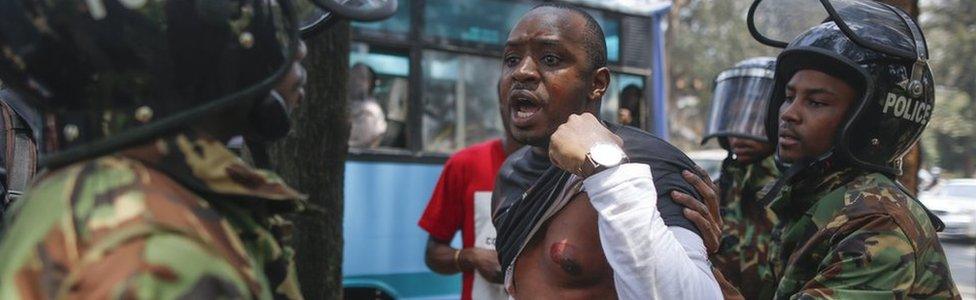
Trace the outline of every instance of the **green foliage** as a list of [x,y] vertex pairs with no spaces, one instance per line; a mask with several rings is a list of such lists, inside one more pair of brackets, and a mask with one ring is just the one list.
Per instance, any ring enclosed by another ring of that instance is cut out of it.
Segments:
[[936,91],[936,106],[929,124],[922,137],[925,159],[932,166],[937,166],[954,173],[961,173],[972,176],[972,158],[973,136],[976,136],[976,124],[973,123],[974,117],[971,109],[973,102],[969,94],[961,91],[943,87]]
[[962,173],[966,176],[973,176],[975,171],[973,159],[975,154],[976,140],[976,114],[973,110],[976,93],[976,1],[968,0],[930,0],[922,2],[922,13],[920,17],[930,50],[930,65],[934,74],[936,83],[940,86],[936,93],[936,107],[929,125],[923,135],[922,141],[925,148],[925,160],[949,171]]

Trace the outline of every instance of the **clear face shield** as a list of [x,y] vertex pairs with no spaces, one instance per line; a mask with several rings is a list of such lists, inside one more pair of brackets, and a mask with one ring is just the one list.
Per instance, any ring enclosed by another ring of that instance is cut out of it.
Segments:
[[924,71],[927,67],[928,51],[921,30],[907,13],[892,6],[871,0],[819,0],[819,6],[808,0],[755,0],[749,10],[747,21],[750,32],[759,42],[773,47],[784,48],[794,39],[807,30],[824,22],[833,21],[849,39],[860,46],[898,58],[914,62],[910,81],[902,83],[913,97],[921,97],[924,93],[922,79]]
[[398,5],[398,0],[309,0],[297,2],[297,17],[302,38],[307,39],[327,27],[337,18],[344,18],[359,21],[377,21],[388,18],[396,12]]
[[703,143],[714,137],[733,137],[746,138],[766,142],[765,121],[767,106],[773,84],[773,71],[765,68],[736,68],[722,72],[717,79],[709,119],[703,139]]

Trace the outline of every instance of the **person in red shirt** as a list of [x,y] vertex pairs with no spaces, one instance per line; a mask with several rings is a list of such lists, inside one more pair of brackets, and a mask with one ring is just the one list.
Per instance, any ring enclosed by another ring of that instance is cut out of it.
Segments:
[[[419,222],[419,226],[430,234],[426,247],[425,260],[428,267],[435,272],[443,274],[454,274],[463,271],[462,300],[477,299],[508,299],[502,284],[504,278],[494,246],[496,231],[491,219],[491,194],[498,171],[508,155],[523,146],[512,138],[508,131],[507,119],[504,110],[500,109],[505,130],[505,138],[491,140],[462,149],[451,156],[446,163],[428,204]],[[449,244],[458,229],[462,234],[462,249],[455,249]]]
[[[495,139],[468,147],[457,152],[446,163],[426,209],[418,225],[430,234],[427,245],[425,261],[429,268],[438,273],[447,274],[463,273],[462,299],[507,299],[502,284],[503,277],[494,247],[495,230],[491,220],[491,193],[496,175],[507,155],[523,146],[506,135],[506,139]],[[456,231],[461,229],[463,249],[455,249],[449,245]]]

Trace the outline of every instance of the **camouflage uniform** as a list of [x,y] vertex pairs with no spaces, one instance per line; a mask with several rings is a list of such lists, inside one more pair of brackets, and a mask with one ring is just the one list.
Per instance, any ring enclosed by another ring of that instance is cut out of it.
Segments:
[[839,299],[932,299],[959,299],[960,295],[951,278],[944,252],[937,238],[935,229],[924,208],[889,178],[879,173],[870,173],[853,169],[845,169],[822,176],[812,176],[789,185],[770,206],[781,222],[774,231],[773,267],[779,282],[775,298],[788,299],[834,298]]
[[289,225],[279,214],[299,210],[304,196],[287,186],[275,175],[249,167],[219,142],[209,138],[187,134],[176,134],[102,157],[75,163],[42,175],[27,195],[18,215],[0,247],[0,299],[37,299],[62,298],[81,299],[136,298],[140,299],[207,298],[301,299],[290,248],[285,245],[290,234]]
[[721,183],[729,186],[723,186],[721,199],[722,203],[721,212],[723,223],[722,247],[712,260],[725,276],[738,288],[746,299],[772,299],[775,283],[770,265],[768,263],[768,252],[771,242],[770,234],[776,222],[775,216],[767,211],[761,203],[763,188],[775,181],[779,174],[772,156],[744,167],[735,163],[726,164],[723,168]]

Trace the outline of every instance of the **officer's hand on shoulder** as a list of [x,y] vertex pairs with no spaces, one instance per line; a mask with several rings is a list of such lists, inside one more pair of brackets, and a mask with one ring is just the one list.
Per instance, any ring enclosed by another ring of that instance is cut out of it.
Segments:
[[721,218],[719,204],[720,201],[719,196],[720,190],[709,177],[708,173],[699,166],[696,165],[695,171],[687,170],[683,171],[682,176],[685,181],[692,185],[701,196],[700,201],[694,197],[679,190],[675,190],[671,191],[671,196],[674,201],[686,207],[683,212],[684,216],[692,222],[700,232],[706,249],[709,254],[715,254],[720,250],[721,242],[723,221]]

